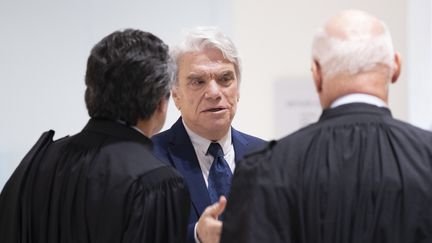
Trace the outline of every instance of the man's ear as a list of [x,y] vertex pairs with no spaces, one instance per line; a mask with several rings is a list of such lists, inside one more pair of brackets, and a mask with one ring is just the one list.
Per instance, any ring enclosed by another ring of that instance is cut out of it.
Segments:
[[399,76],[400,75],[402,62],[400,53],[396,52],[394,56],[394,68],[392,77],[391,82],[394,83],[396,82]]
[[172,97],[175,104],[178,110],[181,110],[180,100],[181,100],[179,93],[178,87],[174,86],[171,91]]
[[160,101],[157,107],[157,111],[160,112],[161,112],[165,114],[167,113],[169,98],[167,98],[163,97]]
[[320,93],[322,90],[322,75],[320,65],[317,60],[313,60],[311,70],[317,92]]

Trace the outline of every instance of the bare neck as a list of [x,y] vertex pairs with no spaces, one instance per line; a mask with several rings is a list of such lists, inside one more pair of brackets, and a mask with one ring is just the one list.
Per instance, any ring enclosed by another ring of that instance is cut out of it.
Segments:
[[388,103],[388,89],[389,81],[388,73],[375,71],[373,72],[364,72],[359,74],[353,75],[338,75],[332,78],[323,81],[323,90],[320,94],[320,99],[322,107],[326,108],[330,107],[331,103],[338,98],[348,94],[357,93],[362,93],[372,95],[377,97],[381,99],[386,103]]
[[151,119],[147,120],[138,120],[136,127],[146,136],[149,138],[155,134],[155,127],[156,127],[153,120]]

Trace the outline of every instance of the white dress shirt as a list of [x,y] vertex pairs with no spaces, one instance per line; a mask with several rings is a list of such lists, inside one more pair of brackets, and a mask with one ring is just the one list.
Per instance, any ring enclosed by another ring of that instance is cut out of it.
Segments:
[[231,127],[227,134],[221,139],[217,141],[211,141],[200,136],[188,128],[183,120],[183,124],[190,138],[196,154],[202,173],[205,183],[208,188],[208,179],[210,168],[214,159],[211,155],[207,154],[207,150],[212,142],[216,142],[220,144],[222,148],[224,154],[224,158],[227,162],[230,168],[231,172],[233,172],[235,168],[235,154],[234,149],[232,144],[231,131]]
[[350,94],[340,97],[331,103],[330,108],[334,108],[341,105],[352,103],[357,103],[357,102],[370,104],[373,105],[380,107],[387,107],[387,105],[384,100],[372,95],[360,93],[352,93],[354,94]]

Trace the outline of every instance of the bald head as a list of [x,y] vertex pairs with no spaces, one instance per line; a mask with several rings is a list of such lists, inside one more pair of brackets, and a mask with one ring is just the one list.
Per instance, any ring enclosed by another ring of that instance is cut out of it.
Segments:
[[390,34],[383,22],[376,18],[362,11],[356,10],[348,10],[340,13],[329,19],[324,26],[316,34],[314,40],[312,54],[314,60],[320,63],[325,78],[330,78],[335,75],[343,73],[353,75],[359,72],[370,70],[380,63],[393,69],[393,60],[394,52]]
[[386,101],[387,97],[387,84],[391,81],[395,81],[399,73],[399,60],[395,61],[395,54],[390,34],[385,24],[377,18],[365,12],[358,10],[345,10],[330,18],[323,27],[319,29],[314,38],[312,51],[314,78],[317,83],[317,89],[322,100],[326,100],[325,104],[321,103],[325,107],[334,99],[346,94],[358,92],[361,93],[366,93],[378,96]]
[[329,35],[342,40],[353,39],[357,38],[364,39],[369,39],[373,37],[377,37],[385,33],[386,29],[384,25],[380,20],[373,16],[372,16],[365,12],[357,10],[346,10],[334,16],[328,20],[324,27],[325,31]]

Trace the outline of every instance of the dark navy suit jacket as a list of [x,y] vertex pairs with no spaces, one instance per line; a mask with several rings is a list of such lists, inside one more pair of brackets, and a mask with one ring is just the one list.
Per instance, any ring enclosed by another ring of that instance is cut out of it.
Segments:
[[[190,139],[186,131],[181,118],[180,117],[171,128],[152,137],[154,144],[154,152],[157,157],[173,166],[182,174],[188,185],[192,204],[190,212],[187,241],[191,243],[195,242],[194,237],[194,226],[203,212],[205,208],[211,204],[210,198],[208,192],[194,148]],[[236,163],[243,158],[246,153],[262,146],[266,143],[264,140],[245,134],[231,128],[232,136],[232,141],[235,153],[235,161]]]

